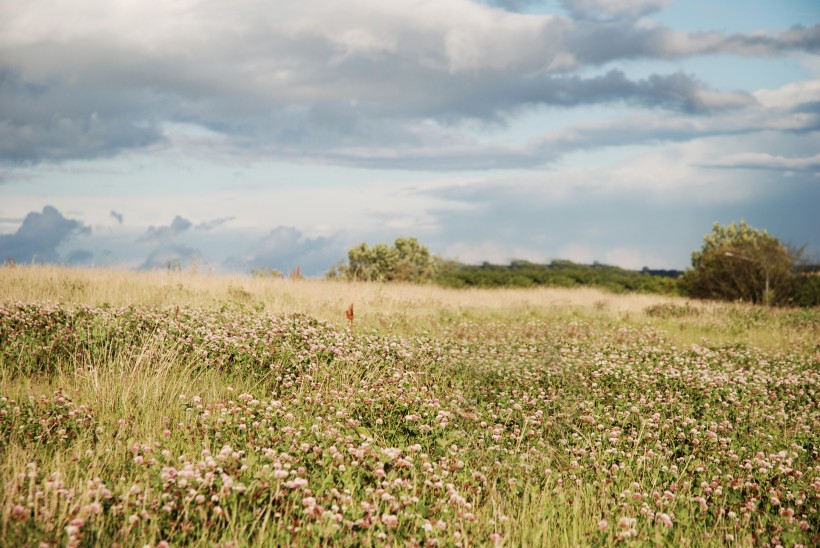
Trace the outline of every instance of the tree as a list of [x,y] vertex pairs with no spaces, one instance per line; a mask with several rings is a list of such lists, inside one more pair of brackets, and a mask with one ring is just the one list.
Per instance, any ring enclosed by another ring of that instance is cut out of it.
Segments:
[[328,277],[340,277],[352,280],[367,281],[387,281],[426,282],[432,280],[437,270],[438,260],[430,254],[429,249],[418,242],[416,238],[406,238],[400,237],[395,240],[393,247],[383,243],[371,247],[364,243],[350,249],[348,253],[348,264],[340,264],[328,273]]
[[728,300],[739,300],[763,304],[782,304],[790,302],[794,267],[796,258],[790,250],[776,238],[741,221],[727,226],[714,223],[712,233],[705,236],[702,248],[692,253],[692,268],[684,273],[681,283],[686,292],[693,297]]

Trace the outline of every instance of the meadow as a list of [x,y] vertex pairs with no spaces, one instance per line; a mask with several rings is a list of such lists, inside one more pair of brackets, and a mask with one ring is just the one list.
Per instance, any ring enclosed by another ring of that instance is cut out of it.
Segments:
[[219,276],[180,272],[150,273],[18,265],[0,269],[0,545],[90,546],[271,545],[547,546],[652,545],[685,546],[820,545],[820,310],[695,302],[672,296],[608,293],[592,289],[447,289],[430,286]]

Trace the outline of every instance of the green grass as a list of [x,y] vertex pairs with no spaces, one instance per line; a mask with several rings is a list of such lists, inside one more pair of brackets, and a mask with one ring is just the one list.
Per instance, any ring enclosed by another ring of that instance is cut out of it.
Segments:
[[[317,321],[306,309],[294,315],[254,305],[267,289],[252,286],[214,300],[190,281],[192,303],[152,303],[165,297],[142,293],[137,306],[5,301],[0,306],[0,540],[3,545],[278,545],[610,545],[818,545],[820,528],[820,350],[817,345],[817,310],[779,311],[740,306],[703,306],[678,300],[637,308],[616,299],[569,306],[539,304],[542,293],[513,292],[515,303],[466,306],[457,293],[434,293],[421,312],[392,289],[368,285],[369,296],[350,330],[339,307],[340,322]],[[324,312],[331,298],[313,288],[317,310]],[[362,292],[362,286],[334,283],[333,290]],[[299,286],[283,286],[300,309]]]

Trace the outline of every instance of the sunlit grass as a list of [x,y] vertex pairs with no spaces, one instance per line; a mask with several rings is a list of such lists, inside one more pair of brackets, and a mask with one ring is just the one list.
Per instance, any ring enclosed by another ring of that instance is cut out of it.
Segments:
[[[0,545],[117,545],[567,545],[817,545],[820,504],[820,358],[817,311],[709,304],[656,296],[617,296],[590,290],[455,291],[429,287],[214,277],[202,275],[21,267],[0,270]],[[350,330],[345,312],[355,302],[355,329]]]
[[796,345],[815,345],[820,338],[820,312],[816,309],[769,309],[741,304],[703,303],[682,298],[649,294],[615,294],[592,288],[473,289],[465,290],[446,289],[430,285],[360,283],[323,280],[236,276],[221,276],[181,271],[136,272],[118,269],[91,269],[25,265],[0,269],[0,303],[44,301],[67,304],[107,305],[185,306],[216,309],[228,307],[278,314],[300,312],[340,327],[346,324],[345,312],[351,303],[355,303],[357,326],[402,335],[445,332],[450,326],[461,322],[587,319],[660,328],[681,344],[701,343],[704,339],[717,344],[743,343],[768,348],[784,348]]

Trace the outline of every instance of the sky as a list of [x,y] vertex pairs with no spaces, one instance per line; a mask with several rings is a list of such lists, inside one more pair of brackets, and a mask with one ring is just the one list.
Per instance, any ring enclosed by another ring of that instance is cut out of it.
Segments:
[[359,243],[391,243],[397,236],[413,236],[440,256],[469,263],[564,259],[640,268],[684,269],[712,226],[743,220],[819,257],[820,248],[820,3],[812,0],[166,0],[31,0],[0,3],[0,260],[146,269],[178,264],[216,272],[246,272],[262,267],[320,276]]

